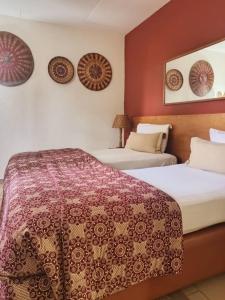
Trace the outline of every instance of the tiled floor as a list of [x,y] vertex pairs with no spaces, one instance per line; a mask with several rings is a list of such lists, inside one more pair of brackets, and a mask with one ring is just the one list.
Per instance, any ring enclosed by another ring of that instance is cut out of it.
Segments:
[[[167,296],[159,300],[225,300],[225,274],[218,276],[196,284],[190,287],[172,295]],[[1,207],[2,189],[2,183],[0,179],[0,205]]]
[[165,297],[159,300],[225,300],[225,274],[222,275],[218,276],[198,283],[186,289],[185,289],[178,293]]

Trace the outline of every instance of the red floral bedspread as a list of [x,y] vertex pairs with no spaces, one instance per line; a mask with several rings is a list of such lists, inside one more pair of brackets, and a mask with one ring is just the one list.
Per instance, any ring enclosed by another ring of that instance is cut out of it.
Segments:
[[101,299],[109,295],[154,276],[177,273],[181,270],[183,250],[182,245],[182,228],[181,213],[177,203],[167,195],[158,189],[103,164],[90,155],[79,149],[62,149],[18,154],[11,158],[5,173],[3,206],[1,217],[0,246],[0,299],[73,299],[78,300]]

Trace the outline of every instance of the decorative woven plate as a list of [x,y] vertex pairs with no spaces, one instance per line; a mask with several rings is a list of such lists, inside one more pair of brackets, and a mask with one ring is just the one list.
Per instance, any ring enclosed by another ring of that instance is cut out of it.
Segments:
[[214,80],[214,73],[212,67],[208,62],[203,60],[198,60],[192,67],[189,74],[189,83],[192,90],[194,94],[200,97],[204,96],[209,93],[213,86]]
[[31,50],[25,42],[21,39],[15,35],[11,33],[3,31],[0,31],[0,84],[7,86],[16,86],[22,84],[27,81],[30,77],[33,71],[34,66],[34,62]]
[[91,90],[97,91],[105,89],[109,84],[111,82],[112,76],[112,69],[110,64],[107,59],[103,56],[97,53],[88,53],[81,58],[78,64],[78,75],[81,82],[85,87]]
[[183,77],[180,71],[176,69],[172,69],[168,71],[166,75],[166,84],[169,89],[173,91],[177,91],[178,90],[182,87],[183,83]]
[[74,68],[72,64],[67,58],[59,56],[58,56],[51,59],[48,65],[48,71],[51,78],[58,83],[63,84],[70,82],[73,79],[74,75]]

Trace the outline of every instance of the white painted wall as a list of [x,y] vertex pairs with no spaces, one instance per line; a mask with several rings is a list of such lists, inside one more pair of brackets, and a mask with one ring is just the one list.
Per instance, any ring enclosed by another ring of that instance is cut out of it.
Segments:
[[[89,148],[99,148],[113,146],[118,143],[118,131],[112,128],[112,124],[115,114],[123,113],[124,103],[124,36],[116,32],[85,28],[76,28],[31,21],[26,21],[14,18],[0,16],[0,29],[14,33],[24,40],[30,47],[34,57],[35,67],[33,75],[25,84],[15,87],[7,87],[0,85],[0,178],[2,178],[5,167],[10,156],[18,152],[54,148],[72,147]],[[71,60],[75,67],[82,56],[89,52],[97,52],[105,56],[111,64],[113,72],[113,78],[108,88],[99,92],[90,91],[81,84],[77,75],[71,82],[65,85],[58,84],[49,77],[47,69],[49,60],[56,55],[64,56]]]

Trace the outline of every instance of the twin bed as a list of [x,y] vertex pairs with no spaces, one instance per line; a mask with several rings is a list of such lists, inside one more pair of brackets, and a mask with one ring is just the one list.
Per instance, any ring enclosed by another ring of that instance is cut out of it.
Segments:
[[162,168],[158,167],[156,168],[150,168],[124,171],[125,173],[145,182],[151,184],[169,195],[177,201],[182,212],[183,228],[183,233],[186,234],[197,231],[215,224],[225,222],[225,174],[214,173],[188,167],[186,164],[178,164],[180,165],[169,166]]
[[116,148],[112,149],[94,150],[89,152],[100,161],[106,164],[121,170],[128,169],[135,169],[153,167],[157,167],[171,165],[176,164],[177,160],[175,156],[167,153],[151,153],[141,152],[135,151],[131,149],[121,148]]
[[[162,167],[139,169],[134,166],[127,170],[121,172],[100,162],[91,156],[79,150],[66,149],[57,151],[46,151],[17,155],[10,160],[5,176],[3,208],[1,216],[0,265],[0,299],[66,299],[151,300],[188,285],[194,282],[225,271],[225,175],[190,168],[184,164]],[[182,116],[171,116],[134,118],[134,123],[146,123],[173,124],[168,150],[183,162],[189,157],[190,137],[194,135],[208,139],[208,131],[211,126],[225,131],[225,113],[212,115]]]
[[[128,139],[124,148],[116,148],[96,150],[88,151],[96,158],[103,163],[111,166],[116,168],[120,170],[129,169],[136,169],[152,167],[156,167],[172,165],[177,163],[177,157],[171,154],[166,153],[166,149],[169,137],[171,126],[171,124],[150,124],[138,123],[135,129],[136,133],[132,132],[132,133]],[[160,131],[161,135],[156,138],[155,143],[151,137],[151,134],[156,134],[157,136]],[[140,141],[138,135],[144,136],[142,135],[145,134],[145,138]],[[133,140],[131,145],[131,138],[132,134],[136,135]],[[148,142],[146,136],[150,135],[150,139]],[[149,144],[151,144],[154,146],[149,148]]]

